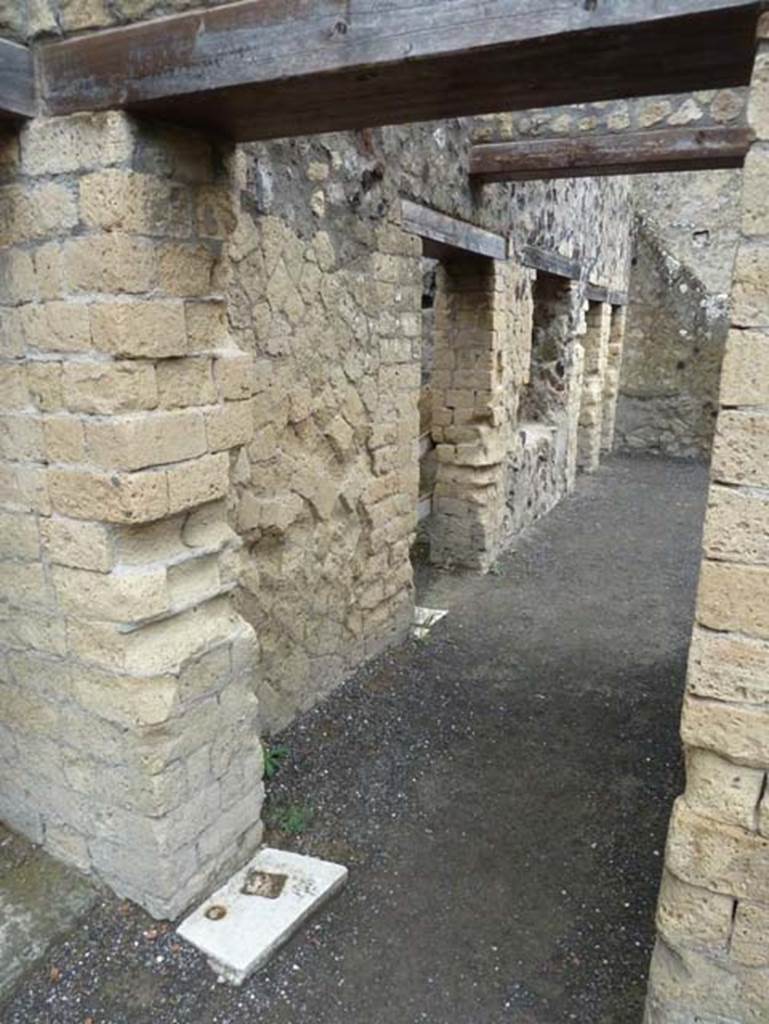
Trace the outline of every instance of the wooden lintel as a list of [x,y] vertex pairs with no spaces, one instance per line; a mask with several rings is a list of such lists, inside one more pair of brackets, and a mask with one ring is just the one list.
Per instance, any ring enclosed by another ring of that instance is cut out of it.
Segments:
[[584,276],[582,266],[579,261],[569,258],[554,251],[531,245],[523,245],[517,253],[520,263],[527,267],[553,275],[576,281],[582,280]]
[[504,260],[508,258],[508,240],[503,236],[415,203],[404,199],[401,203],[402,226],[405,231],[420,236],[424,241],[424,254],[436,258],[444,258],[453,254],[458,250],[493,259]]
[[623,306],[628,304],[628,293],[624,291],[611,289],[605,286],[594,284],[589,282],[586,286],[585,291],[586,298],[592,301],[600,302],[609,304],[613,306]]
[[752,133],[747,126],[735,127],[692,127],[651,130],[626,131],[603,135],[530,139],[473,146],[470,157],[470,175],[473,180],[483,182],[542,180],[590,176],[600,176],[742,167],[752,139]]
[[750,82],[759,0],[482,0],[243,0],[206,9],[44,44],[39,47],[39,68],[46,111],[53,114],[118,107],[183,123],[242,141],[589,101],[745,85]]
[[35,80],[32,53],[26,46],[4,39],[0,39],[0,120],[14,120],[33,117],[36,113]]

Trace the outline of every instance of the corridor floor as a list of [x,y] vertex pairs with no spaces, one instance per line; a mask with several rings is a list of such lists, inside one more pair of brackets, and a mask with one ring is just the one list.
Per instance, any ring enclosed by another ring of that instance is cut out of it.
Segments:
[[706,469],[698,464],[641,458],[613,458],[484,577],[421,572],[420,603],[451,610],[425,641],[411,641],[373,663],[279,739],[289,752],[285,765],[269,784],[268,818],[273,824],[272,843],[343,861],[351,868],[349,886],[260,974],[239,990],[218,983],[201,958],[134,908],[106,898],[23,980],[0,1013],[3,1024],[446,1024],[639,1024],[666,826],[672,799],[682,786],[677,729],[705,503]]

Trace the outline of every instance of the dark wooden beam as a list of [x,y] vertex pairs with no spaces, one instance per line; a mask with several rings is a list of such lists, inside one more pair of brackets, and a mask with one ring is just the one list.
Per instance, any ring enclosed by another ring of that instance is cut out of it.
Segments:
[[556,252],[532,245],[523,245],[518,252],[517,256],[521,264],[527,267],[556,276],[578,281],[584,278],[583,268],[579,261],[564,256]]
[[624,132],[602,135],[524,140],[473,146],[470,156],[470,174],[472,179],[479,182],[542,180],[590,176],[600,176],[742,167],[753,133],[746,127],[687,127]]
[[421,237],[424,241],[424,254],[433,258],[448,258],[458,250],[494,259],[504,260],[508,258],[509,248],[507,239],[503,236],[404,199],[401,203],[402,226],[404,230]]
[[588,283],[585,290],[585,297],[590,300],[609,304],[615,306],[623,306],[628,304],[628,293],[624,291],[611,289],[607,287],[591,283]]
[[0,120],[15,120],[32,117],[36,114],[35,80],[32,53],[27,47],[5,39],[0,39]]
[[241,141],[640,95],[675,93],[748,84],[752,65],[759,3],[751,0],[369,0],[246,0],[236,3],[41,45],[39,59],[43,96],[50,114],[117,107],[188,124]]

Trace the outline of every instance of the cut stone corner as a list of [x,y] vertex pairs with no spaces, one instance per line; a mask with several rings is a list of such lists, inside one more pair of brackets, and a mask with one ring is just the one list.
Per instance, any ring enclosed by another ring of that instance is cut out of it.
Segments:
[[236,986],[243,984],[253,973],[264,967],[278,949],[284,945],[310,916],[343,887],[348,877],[347,867],[308,856],[264,847],[227,882],[184,919],[177,930],[178,934],[206,956],[211,967],[221,978]]

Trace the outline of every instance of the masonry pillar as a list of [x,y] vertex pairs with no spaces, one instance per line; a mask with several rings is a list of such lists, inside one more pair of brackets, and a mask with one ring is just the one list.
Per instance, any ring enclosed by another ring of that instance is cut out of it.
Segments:
[[511,426],[516,419],[518,387],[524,369],[516,364],[515,348],[512,344],[515,269],[512,264],[476,257],[458,257],[439,267],[435,321],[434,369],[431,380],[433,408],[432,431],[437,451],[438,464],[431,521],[430,558],[437,564],[485,570],[495,561],[504,539],[506,489],[506,464],[511,448]]
[[671,821],[657,918],[658,939],[652,963],[646,1021],[650,1024],[758,1024],[769,1019],[769,800],[766,791],[769,762],[769,413],[769,23],[765,17],[751,88],[750,121],[757,136],[744,167],[742,229],[732,287],[732,322],[722,374],[719,417],[715,439],[701,573],[682,724],[687,764],[686,791],[676,804]]
[[626,322],[626,306],[612,306],[603,397],[603,404],[601,428],[601,452],[611,452],[613,448],[615,430],[621,368]]
[[609,352],[611,321],[611,307],[607,303],[589,302],[586,320],[586,332],[583,338],[584,362],[579,419],[577,465],[585,472],[595,472],[599,467],[603,433],[604,394]]
[[20,136],[7,141],[2,160],[0,283],[0,456],[0,601],[0,819],[159,916],[173,916],[247,856],[260,840],[261,767],[252,679],[257,644],[252,630],[232,609],[229,596],[237,577],[239,541],[227,522],[231,459],[252,434],[251,360],[231,344],[219,286],[221,249],[232,220],[228,180],[217,175],[215,155],[206,140],[171,130],[139,126],[121,113],[33,121]]

